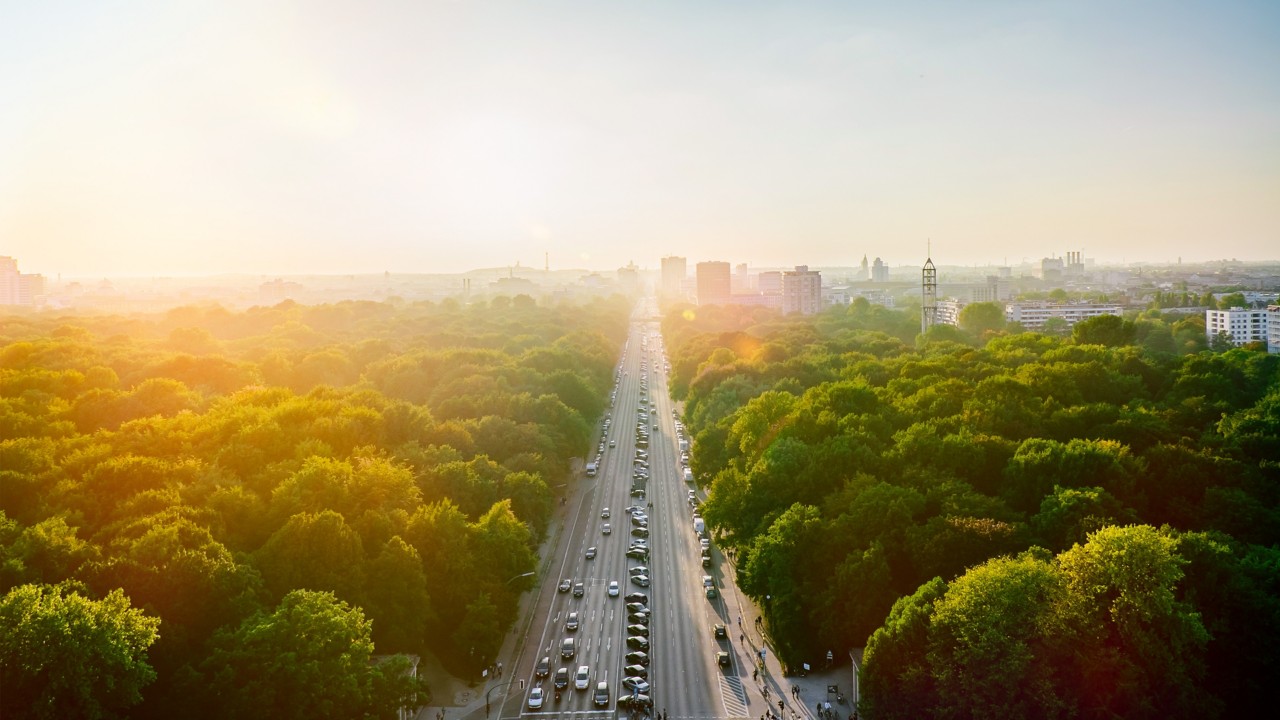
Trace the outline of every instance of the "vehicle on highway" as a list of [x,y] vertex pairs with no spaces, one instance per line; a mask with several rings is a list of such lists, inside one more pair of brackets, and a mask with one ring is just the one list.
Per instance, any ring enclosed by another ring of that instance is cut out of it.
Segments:
[[723,667],[728,667],[730,664],[730,656],[728,652],[724,651],[720,651],[716,653],[716,658],[717,664]]
[[623,668],[623,674],[627,676],[636,676],[644,678],[648,678],[648,670],[645,666],[637,664],[631,664]]
[[583,665],[578,667],[575,677],[575,688],[578,690],[586,690],[589,686],[589,666]]
[[557,670],[554,676],[553,684],[556,689],[561,690],[566,689],[569,683],[569,669],[562,667]]
[[647,594],[640,592],[630,592],[624,599],[629,603],[647,603],[649,598]]
[[631,710],[646,711],[652,707],[652,701],[649,695],[634,693],[620,696],[617,700],[617,705],[621,708],[626,708]]
[[575,631],[579,629],[580,625],[579,617],[578,613],[575,611],[568,614],[565,624],[565,629],[568,631]]
[[611,525],[608,523],[604,523],[601,528],[602,534],[607,535],[611,535]]
[[595,559],[597,553],[597,549],[594,545],[586,549],[585,554],[585,558],[589,560]]
[[638,636],[627,636],[626,643],[628,647],[641,650],[648,650],[649,646],[649,642],[646,637]]
[[646,610],[641,612],[632,612],[628,613],[627,618],[630,622],[647,623],[649,622],[650,616]]
[[634,537],[638,537],[647,538],[649,535],[649,530],[645,527],[638,527],[632,529],[631,534]]
[[727,637],[727,633],[725,625],[717,623],[713,627],[713,634],[715,638],[719,639],[723,639]]
[[572,593],[574,598],[580,598],[584,596],[585,592],[585,588],[583,583],[579,582],[574,584]]
[[647,666],[650,664],[650,660],[646,652],[642,651],[630,651],[623,657],[627,663]]
[[645,678],[637,677],[627,677],[622,680],[623,686],[634,691],[634,692],[644,694],[649,692],[650,688],[650,684]]
[[706,597],[709,599],[715,599],[718,595],[716,587],[713,579],[708,575],[703,575],[703,586],[705,590]]
[[596,689],[593,696],[593,704],[598,707],[607,707],[610,701],[610,693],[607,681],[599,681],[596,686]]
[[649,636],[649,630],[646,624],[632,624],[627,626],[626,631],[631,635],[647,637]]
[[648,575],[648,567],[642,565],[629,568],[629,575]]
[[632,525],[636,527],[647,527],[648,523],[648,519],[647,516],[642,515],[638,515],[631,518]]
[[558,591],[563,593],[571,591],[572,583],[570,579],[563,579],[560,583],[558,587]]
[[616,441],[614,440],[610,440],[609,443],[609,447],[612,448],[616,447]]
[[647,560],[648,556],[648,552],[647,548],[638,547],[629,549],[625,554],[629,558],[641,560]]
[[650,587],[650,582],[648,575],[635,575],[630,578],[632,583],[640,587]]
[[604,507],[601,512],[601,518],[606,519],[610,518],[611,515],[609,507]]
[[574,638],[565,638],[562,640],[560,654],[563,659],[573,659],[576,653],[576,644]]
[[620,589],[619,585],[617,581],[610,581],[608,588],[608,595],[611,597],[617,597],[620,593]]
[[649,612],[646,603],[640,602],[630,602],[625,605],[628,612]]
[[529,709],[541,709],[543,706],[543,689],[540,687],[535,687],[530,690],[527,704]]
[[550,661],[549,656],[544,656],[537,664],[535,671],[536,677],[543,678],[547,677],[550,673]]

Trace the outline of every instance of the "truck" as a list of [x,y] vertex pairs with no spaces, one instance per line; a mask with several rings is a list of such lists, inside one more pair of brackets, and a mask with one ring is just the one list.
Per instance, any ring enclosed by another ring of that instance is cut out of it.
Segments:
[[693,520],[693,527],[696,534],[700,536],[705,532],[705,520],[700,517]]

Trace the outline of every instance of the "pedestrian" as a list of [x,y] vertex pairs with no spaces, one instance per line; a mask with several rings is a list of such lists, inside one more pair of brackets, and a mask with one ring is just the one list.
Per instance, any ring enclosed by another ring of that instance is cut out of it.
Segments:
[[758,681],[758,677],[759,673],[757,669],[753,669],[753,681]]
[[740,633],[740,643],[745,643],[745,635],[744,633]]

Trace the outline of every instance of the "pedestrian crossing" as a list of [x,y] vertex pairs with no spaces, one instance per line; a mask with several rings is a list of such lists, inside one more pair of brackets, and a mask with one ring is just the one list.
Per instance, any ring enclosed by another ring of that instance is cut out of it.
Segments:
[[747,693],[741,678],[735,675],[731,676],[719,675],[721,695],[726,717],[748,717],[747,698]]

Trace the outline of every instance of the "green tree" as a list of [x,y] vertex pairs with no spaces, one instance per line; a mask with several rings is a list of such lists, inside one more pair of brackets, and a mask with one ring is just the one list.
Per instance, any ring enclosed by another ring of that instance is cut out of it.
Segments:
[[1101,315],[1075,323],[1072,329],[1073,341],[1077,344],[1095,344],[1113,347],[1118,347],[1133,343],[1137,332],[1135,324],[1115,315]]
[[78,591],[67,587],[29,584],[12,589],[0,603],[0,674],[3,678],[3,689],[0,693],[0,713],[7,718],[109,718],[141,701],[141,689],[154,680],[157,674],[147,662],[146,652],[157,637],[160,620],[131,607],[129,600],[119,589],[98,600],[87,598]]
[[346,599],[354,601],[360,598],[363,584],[364,556],[360,537],[337,512],[327,510],[318,514],[302,513],[293,516],[257,553],[258,564],[268,588],[278,597],[296,588],[331,591]]
[[1004,328],[1006,321],[1002,304],[994,302],[980,302],[978,303],[971,303],[962,308],[959,314],[958,320],[960,328],[980,339],[987,332],[999,331]]

